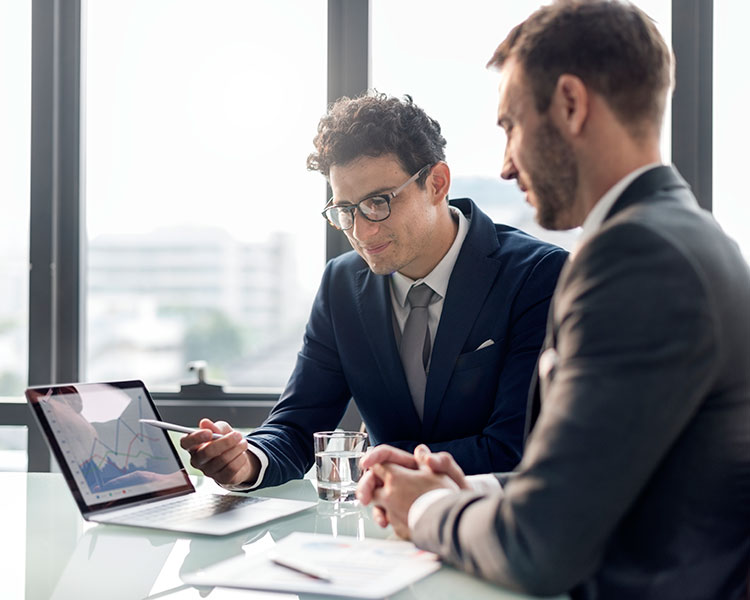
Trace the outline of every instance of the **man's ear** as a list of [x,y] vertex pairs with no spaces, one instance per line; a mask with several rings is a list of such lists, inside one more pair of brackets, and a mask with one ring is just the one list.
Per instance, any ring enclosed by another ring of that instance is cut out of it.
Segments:
[[579,136],[589,115],[589,103],[590,99],[587,87],[579,77],[569,74],[563,74],[558,79],[550,104],[550,115],[561,132],[566,132],[571,136]]
[[433,166],[427,180],[426,184],[433,197],[439,201],[444,201],[449,192],[451,176],[449,167],[445,162],[441,161]]

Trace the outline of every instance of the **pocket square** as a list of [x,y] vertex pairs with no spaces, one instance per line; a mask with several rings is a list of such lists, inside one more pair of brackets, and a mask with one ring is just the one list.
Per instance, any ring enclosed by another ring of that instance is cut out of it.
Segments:
[[488,339],[482,343],[477,347],[475,351],[477,351],[490,346],[494,344],[494,340],[490,339]]
[[558,363],[559,358],[555,348],[549,347],[540,355],[538,363],[539,376],[543,379],[550,377]]

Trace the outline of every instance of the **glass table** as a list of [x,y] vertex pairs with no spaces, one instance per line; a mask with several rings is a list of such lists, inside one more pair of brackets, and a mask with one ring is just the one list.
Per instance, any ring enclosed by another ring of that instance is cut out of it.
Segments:
[[[3,539],[0,549],[0,597],[14,600],[54,600],[85,599],[130,600],[165,598],[172,600],[208,598],[212,600],[280,600],[323,597],[218,588],[196,588],[183,583],[181,575],[241,554],[266,550],[282,538],[296,531],[368,538],[394,537],[390,528],[382,529],[372,521],[369,508],[358,506],[337,510],[328,503],[320,502],[315,508],[228,536],[215,537],[175,533],[141,528],[93,524],[83,520],[61,475],[56,473],[0,473],[0,488],[3,496],[0,523]],[[461,598],[518,600],[530,597],[502,589],[444,565],[439,571],[402,590],[392,598],[399,600],[415,599],[436,600]],[[318,498],[312,481],[304,479],[260,491],[258,495],[314,500]],[[200,477],[193,479],[200,493],[220,490],[212,480]]]

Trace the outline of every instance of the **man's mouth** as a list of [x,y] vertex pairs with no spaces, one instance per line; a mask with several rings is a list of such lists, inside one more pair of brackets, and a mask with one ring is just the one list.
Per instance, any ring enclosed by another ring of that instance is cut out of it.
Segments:
[[517,181],[519,189],[524,195],[524,199],[526,203],[533,206],[533,204],[530,199],[530,194],[528,186],[527,186],[519,181],[521,180]]
[[361,246],[362,250],[367,254],[373,255],[378,254],[385,250],[390,244],[390,242],[385,242],[385,243],[373,245],[365,246]]

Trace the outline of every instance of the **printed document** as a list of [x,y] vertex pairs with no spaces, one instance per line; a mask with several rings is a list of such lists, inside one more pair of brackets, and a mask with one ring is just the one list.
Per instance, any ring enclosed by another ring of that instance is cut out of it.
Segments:
[[[375,539],[359,539],[352,537],[295,532],[278,542],[269,553],[238,556],[183,576],[184,582],[197,586],[226,587],[284,592],[307,593],[364,598],[384,598],[439,569],[441,565],[436,555],[420,550],[410,542]],[[293,565],[309,566],[310,575],[271,562],[273,556],[286,557]],[[327,580],[323,580],[311,574],[316,573],[327,573]]]

